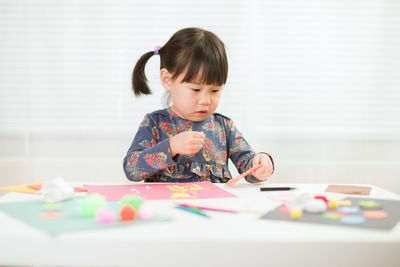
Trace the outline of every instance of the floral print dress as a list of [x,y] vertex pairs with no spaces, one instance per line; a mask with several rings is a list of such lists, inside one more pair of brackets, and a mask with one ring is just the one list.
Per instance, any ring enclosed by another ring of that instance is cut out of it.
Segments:
[[[215,113],[204,120],[199,122],[195,122],[183,119],[173,112],[171,108],[167,108],[150,113],[145,116],[131,145],[124,159],[123,164],[125,173],[128,179],[132,181],[159,182],[192,182],[205,181],[225,183],[232,178],[228,168],[228,160],[230,158],[240,173],[241,173],[252,167],[252,160],[255,155],[248,143],[234,125],[233,121],[223,115]],[[202,149],[192,156],[179,154],[172,158],[169,147],[170,138],[184,131],[199,131],[204,133],[206,138]],[[245,179],[250,182],[257,182],[260,180],[249,174]]]

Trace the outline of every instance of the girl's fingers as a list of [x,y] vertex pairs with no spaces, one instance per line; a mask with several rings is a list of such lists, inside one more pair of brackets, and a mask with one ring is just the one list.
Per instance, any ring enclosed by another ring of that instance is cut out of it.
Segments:
[[200,138],[194,138],[196,139],[192,139],[191,142],[193,144],[203,144],[204,142],[204,140]]
[[260,164],[259,167],[253,171],[253,175],[258,175],[263,172],[263,168],[264,169]]
[[260,175],[265,173],[267,169],[266,166],[261,166],[263,167],[258,168],[255,173],[255,175]]
[[253,173],[254,177],[255,176],[263,175],[266,171],[267,167],[267,165],[262,155],[261,154],[257,154],[254,159],[253,162],[253,166],[258,166],[256,170]]
[[205,139],[205,134],[202,132],[192,132],[192,137],[198,138]]
[[260,157],[256,156],[253,160],[253,165],[254,167],[257,166],[261,165],[261,161]]

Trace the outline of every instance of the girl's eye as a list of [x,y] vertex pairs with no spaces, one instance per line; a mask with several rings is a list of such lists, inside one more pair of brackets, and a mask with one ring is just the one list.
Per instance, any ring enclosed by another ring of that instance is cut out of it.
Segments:
[[192,91],[197,92],[201,91],[199,90],[201,89],[192,89]]
[[220,91],[217,89],[211,91],[214,93],[218,93]]

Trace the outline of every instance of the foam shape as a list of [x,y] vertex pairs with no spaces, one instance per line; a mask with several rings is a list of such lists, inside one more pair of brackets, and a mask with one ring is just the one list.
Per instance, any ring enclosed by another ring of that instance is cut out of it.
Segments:
[[155,218],[156,216],[156,212],[154,208],[150,205],[145,203],[141,205],[138,211],[138,216],[140,220],[151,220]]
[[347,214],[343,212],[337,211],[331,211],[331,212],[340,216],[346,216]]
[[336,210],[336,211],[341,212],[348,214],[355,214],[360,213],[360,208],[357,206],[341,206],[343,207],[338,207]]
[[363,216],[353,215],[348,215],[340,218],[339,221],[344,224],[353,225],[362,224],[366,222],[366,220]]
[[349,200],[339,200],[341,201],[337,201],[337,205],[340,206],[351,206],[352,204],[353,203]]
[[299,209],[291,211],[290,216],[292,219],[298,219],[302,216],[303,212],[301,209]]
[[42,206],[43,209],[46,210],[60,210],[62,207],[62,202],[58,202],[60,203],[44,203]]
[[53,211],[47,211],[41,214],[43,215],[39,216],[44,219],[58,219],[62,217],[60,213]]
[[333,209],[337,208],[338,204],[338,201],[334,200],[330,200],[328,203],[328,207],[332,209]]
[[333,212],[326,212],[322,214],[322,217],[327,219],[336,220],[340,219],[343,215],[339,214],[341,213]]
[[120,208],[119,216],[120,214],[120,220],[123,221],[127,222],[128,221],[132,221],[136,219],[137,214],[136,210],[132,205],[126,204]]
[[282,207],[279,208],[279,212],[283,213],[284,214],[290,214],[290,210],[287,206],[287,205],[284,204],[280,206]]
[[310,200],[305,203],[304,203],[303,207],[306,212],[313,213],[321,213],[326,211],[327,209],[327,207],[324,201],[320,199],[312,199],[314,200]]
[[97,194],[90,194],[83,199],[80,206],[81,210],[81,214],[86,217],[94,217],[98,209],[105,207],[106,203],[106,200],[104,196]]
[[387,217],[388,215],[389,214],[385,211],[381,210],[367,210],[369,211],[365,211],[361,214],[365,217],[371,219],[383,219]]
[[121,207],[126,204],[130,205],[136,209],[137,210],[139,210],[139,207],[143,204],[144,200],[142,197],[135,195],[126,195],[121,199],[120,204],[121,202]]
[[96,213],[96,221],[101,224],[105,224],[114,223],[116,220],[116,216],[113,210],[112,210],[105,208],[100,208],[102,209],[98,209]]
[[381,209],[381,205],[377,202],[372,200],[370,201],[359,201],[358,204],[362,209],[373,210]]

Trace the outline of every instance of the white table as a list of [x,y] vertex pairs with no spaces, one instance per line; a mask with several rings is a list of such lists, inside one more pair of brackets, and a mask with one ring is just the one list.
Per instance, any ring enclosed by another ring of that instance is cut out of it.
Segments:
[[[261,220],[259,214],[234,214],[210,212],[211,218],[206,218],[175,209],[176,200],[149,201],[159,212],[172,217],[173,221],[127,227],[67,233],[52,237],[41,231],[27,225],[0,212],[0,265],[59,266],[336,266],[400,266],[400,223],[391,232],[302,223]],[[235,198],[186,200],[181,202],[225,208],[247,209],[268,211],[280,205],[268,197],[274,194],[282,194],[282,192],[259,192],[260,186],[243,182],[231,189],[223,185],[219,186],[241,197]],[[323,193],[327,184],[290,184],[298,188],[294,193]],[[389,192],[373,185],[372,191],[368,197],[390,199],[400,199],[398,195]],[[40,196],[12,192],[1,197],[0,201],[15,201],[39,198]],[[276,184],[269,186],[281,186]]]

